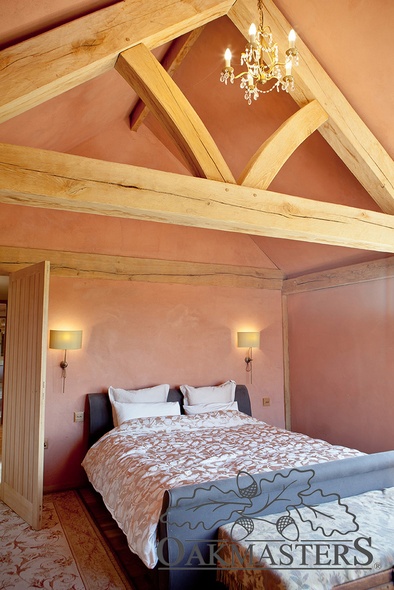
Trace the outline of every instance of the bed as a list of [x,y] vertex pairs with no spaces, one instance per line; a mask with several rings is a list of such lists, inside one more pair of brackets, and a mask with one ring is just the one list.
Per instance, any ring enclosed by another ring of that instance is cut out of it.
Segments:
[[[239,410],[220,410],[204,414],[148,417],[127,421],[114,429],[111,404],[107,394],[88,394],[91,447],[83,462],[89,481],[102,496],[106,506],[127,537],[131,550],[139,555],[147,567],[161,570],[163,588],[179,589],[208,587],[214,583],[217,569],[219,529],[248,515],[246,511],[252,505],[254,514],[277,514],[299,504],[301,495],[316,494],[320,504],[361,494],[394,486],[394,452],[365,455],[356,450],[332,446],[325,442],[276,428],[252,418],[248,392],[246,386],[238,385],[234,391]],[[169,389],[168,402],[183,405],[183,396],[179,389]],[[277,501],[267,503],[266,487],[271,497]]]

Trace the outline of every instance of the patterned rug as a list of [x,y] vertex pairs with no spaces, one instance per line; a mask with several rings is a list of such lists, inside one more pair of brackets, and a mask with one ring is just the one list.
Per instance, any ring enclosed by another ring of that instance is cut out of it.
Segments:
[[2,502],[0,502],[0,589],[28,590],[34,588],[41,588],[51,590],[133,590],[79,498],[74,491],[44,495],[43,528],[39,531],[35,531]]

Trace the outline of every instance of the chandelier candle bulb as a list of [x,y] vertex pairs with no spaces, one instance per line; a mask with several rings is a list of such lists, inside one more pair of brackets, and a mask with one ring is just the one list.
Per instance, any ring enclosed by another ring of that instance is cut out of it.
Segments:
[[254,44],[256,39],[256,35],[257,31],[256,26],[253,22],[250,26],[249,31],[249,39],[251,44]]
[[289,47],[292,49],[294,49],[295,48],[296,34],[294,30],[295,29],[291,29],[291,30],[288,36],[289,43]]
[[230,50],[231,49],[227,48],[224,55],[225,61],[225,67],[229,68],[230,66],[231,68],[231,59],[232,55]]

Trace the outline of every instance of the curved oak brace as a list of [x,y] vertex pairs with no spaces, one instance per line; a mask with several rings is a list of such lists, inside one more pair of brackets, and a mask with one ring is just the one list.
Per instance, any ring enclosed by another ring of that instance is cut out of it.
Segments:
[[166,71],[147,48],[142,43],[119,55],[115,68],[134,89],[146,105],[159,120],[176,143],[183,154],[193,175],[219,181],[235,183],[235,179],[205,126],[183,94]]
[[270,184],[284,164],[301,143],[328,119],[328,115],[317,100],[313,100],[298,111],[282,124],[277,131],[268,138],[254,155],[249,162],[237,183],[247,186],[263,189],[267,189]]
[[[168,50],[161,61],[162,65],[167,72],[172,77],[201,34],[204,29],[204,25],[173,40]],[[130,130],[137,131],[149,112],[149,110],[140,98],[130,115]]]

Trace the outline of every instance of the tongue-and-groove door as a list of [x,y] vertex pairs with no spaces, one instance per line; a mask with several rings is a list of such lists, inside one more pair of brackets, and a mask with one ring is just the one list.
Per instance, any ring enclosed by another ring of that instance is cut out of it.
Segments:
[[8,299],[4,379],[3,436],[1,498],[8,505],[35,529],[41,529],[43,488],[44,438],[45,382],[46,374],[48,298],[50,266],[49,262],[43,262],[32,266],[25,268],[10,275]]

